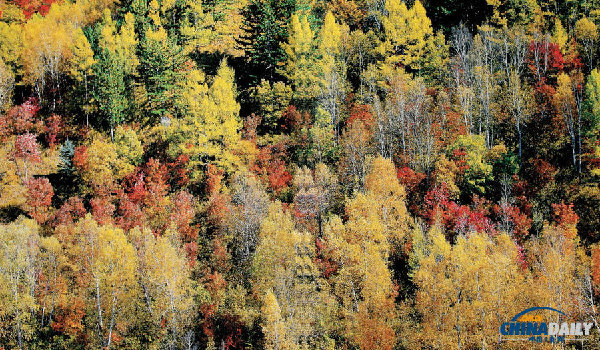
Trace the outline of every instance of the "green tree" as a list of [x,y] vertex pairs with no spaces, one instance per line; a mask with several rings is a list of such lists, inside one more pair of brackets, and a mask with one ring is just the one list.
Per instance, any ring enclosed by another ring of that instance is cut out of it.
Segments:
[[176,102],[182,93],[182,89],[184,69],[184,62],[183,49],[177,43],[176,38],[168,34],[161,22],[160,13],[161,9],[157,1],[151,1],[149,5],[149,17],[151,22],[146,29],[141,46],[139,74],[145,86],[145,107],[150,118],[149,122],[153,124],[159,121],[169,120],[178,114]]
[[114,130],[116,126],[125,121],[130,114],[130,108],[133,90],[133,77],[139,64],[135,49],[137,45],[134,28],[134,17],[131,13],[125,14],[125,19],[119,31],[117,31],[115,23],[112,19],[110,11],[106,9],[101,26],[98,46],[100,50],[95,68],[96,83],[95,96],[100,110],[106,119],[104,126],[109,126],[111,133],[111,139],[114,135]]
[[244,29],[245,33],[241,38],[240,42],[245,49],[245,54],[254,68],[248,73],[254,84],[259,84],[259,76],[267,79],[268,81],[273,82],[279,77],[278,70],[279,66],[285,61],[285,52],[282,45],[287,38],[288,34],[286,27],[294,7],[294,0],[277,1],[269,0],[251,0],[244,10]]

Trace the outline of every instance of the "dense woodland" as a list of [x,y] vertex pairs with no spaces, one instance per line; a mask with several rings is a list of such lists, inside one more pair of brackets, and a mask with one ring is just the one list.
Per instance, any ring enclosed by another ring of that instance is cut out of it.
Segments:
[[[577,348],[599,349],[600,293],[600,0],[217,0],[0,0],[0,349],[498,349],[499,326],[527,307],[546,306],[564,311],[568,319],[594,322],[593,336]],[[536,348],[536,344],[504,342],[500,348]]]

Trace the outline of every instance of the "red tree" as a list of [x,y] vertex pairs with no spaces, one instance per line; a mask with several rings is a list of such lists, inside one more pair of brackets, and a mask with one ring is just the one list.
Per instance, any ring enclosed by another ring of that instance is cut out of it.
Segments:
[[24,169],[24,180],[26,181],[28,178],[28,173],[29,167],[31,163],[37,163],[41,162],[41,154],[39,145],[37,142],[37,135],[29,133],[25,133],[27,134],[18,135],[15,141],[14,148],[13,147],[12,157],[15,161],[19,160],[23,161]]
[[25,208],[29,215],[40,224],[45,223],[50,217],[50,208],[54,191],[52,186],[47,178],[43,177],[44,178],[32,178],[26,181],[27,192],[26,197],[27,198]]

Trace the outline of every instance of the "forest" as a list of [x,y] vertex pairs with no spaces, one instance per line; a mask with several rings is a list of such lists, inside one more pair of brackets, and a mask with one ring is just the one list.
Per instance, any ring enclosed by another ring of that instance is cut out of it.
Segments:
[[[600,349],[600,0],[0,0],[0,349],[364,349]],[[531,306],[560,309],[562,322],[592,322],[591,332],[584,341],[556,344],[501,340],[502,325]]]

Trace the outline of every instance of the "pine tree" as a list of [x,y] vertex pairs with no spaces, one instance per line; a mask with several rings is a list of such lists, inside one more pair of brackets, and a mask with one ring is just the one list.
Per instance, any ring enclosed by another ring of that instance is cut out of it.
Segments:
[[280,66],[285,60],[285,53],[282,45],[287,38],[288,34],[285,24],[288,23],[292,11],[294,7],[294,0],[279,1],[267,0],[252,0],[247,6],[244,11],[244,28],[245,34],[240,38],[240,43],[245,49],[246,55],[254,68],[248,73],[252,79],[254,84],[259,84],[258,76],[262,76],[272,83],[282,77],[277,73]]
[[95,98],[98,102],[100,110],[106,119],[101,125],[110,129],[112,139],[116,126],[125,121],[130,114],[130,108],[133,90],[133,77],[139,64],[135,49],[137,45],[134,29],[134,16],[129,13],[125,15],[125,21],[118,32],[112,19],[110,11],[106,9],[103,16],[103,22],[100,28],[99,46],[100,50],[95,68],[96,84],[97,88],[94,92]]
[[141,63],[139,69],[140,76],[145,85],[146,99],[146,109],[150,117],[149,123],[155,123],[163,118],[171,119],[179,113],[174,102],[180,98],[183,75],[183,68],[184,58],[182,48],[176,43],[176,39],[167,33],[161,22],[159,5],[155,0],[150,3],[149,15],[151,22],[145,32],[145,36],[141,45]]

